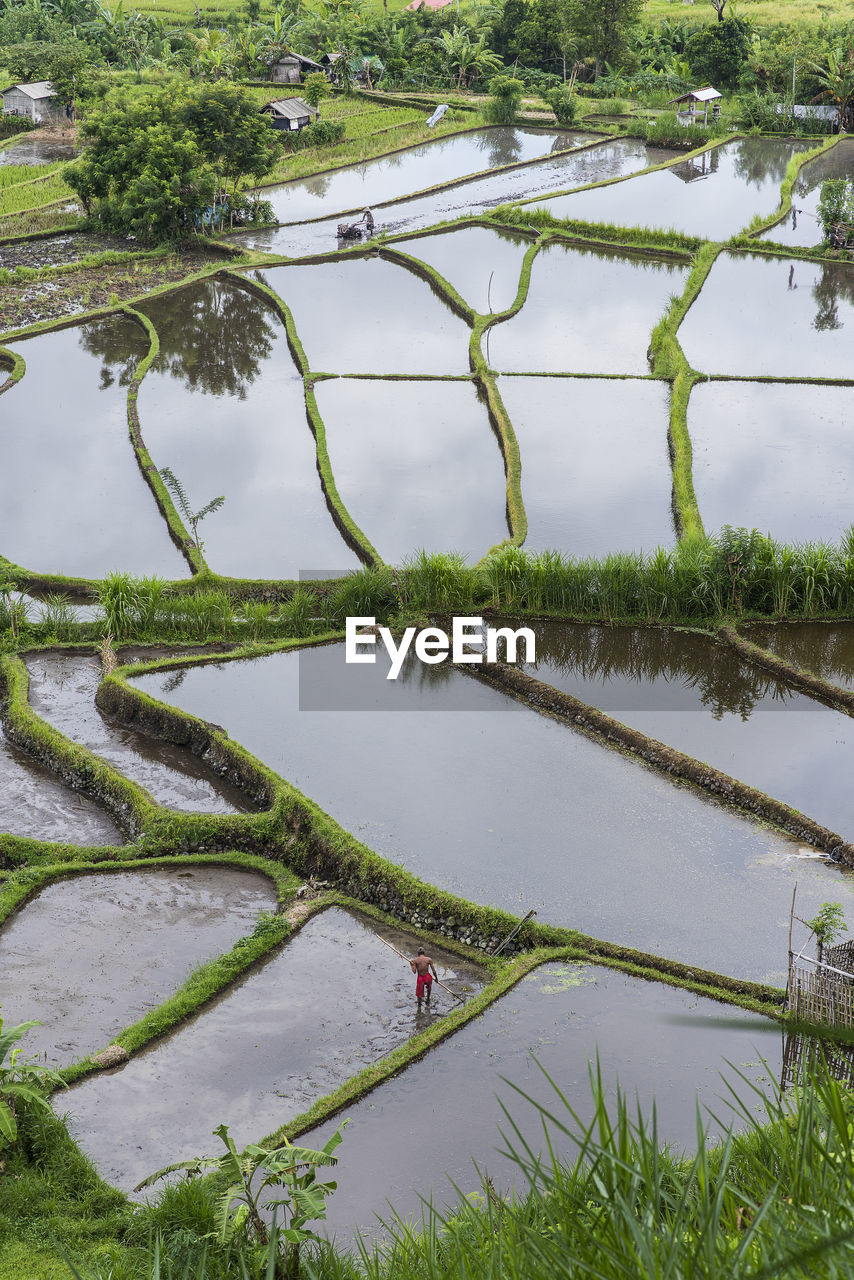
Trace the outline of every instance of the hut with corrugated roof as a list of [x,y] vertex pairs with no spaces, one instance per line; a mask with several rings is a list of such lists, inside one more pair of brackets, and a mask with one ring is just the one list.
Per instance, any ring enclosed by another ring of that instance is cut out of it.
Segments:
[[[697,110],[699,106],[703,105],[703,125],[708,124],[708,116],[709,102],[713,104],[713,118],[717,118],[720,114],[720,101],[722,94],[710,85],[699,89],[693,89],[682,95],[669,101],[667,105],[676,105],[677,117],[684,118],[684,123],[691,125],[697,122]],[[680,113],[680,105],[683,109]]]
[[298,131],[305,127],[319,116],[319,111],[299,97],[291,97],[267,103],[260,111],[270,115],[273,127],[278,130]]

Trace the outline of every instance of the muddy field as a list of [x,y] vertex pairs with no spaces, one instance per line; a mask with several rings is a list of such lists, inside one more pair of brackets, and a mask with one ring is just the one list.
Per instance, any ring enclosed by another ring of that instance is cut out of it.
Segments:
[[[225,264],[221,254],[185,251],[161,260],[142,260],[112,268],[89,268],[23,284],[16,282],[0,287],[0,330],[12,330],[41,322],[78,314],[95,308],[113,306],[163,285],[176,283],[203,269]],[[115,247],[107,242],[102,248]]]

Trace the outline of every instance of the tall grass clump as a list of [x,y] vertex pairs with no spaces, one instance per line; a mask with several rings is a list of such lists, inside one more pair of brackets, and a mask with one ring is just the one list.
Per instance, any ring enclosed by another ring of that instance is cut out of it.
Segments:
[[116,571],[109,574],[98,584],[98,602],[102,611],[104,630],[118,642],[139,630],[139,604],[143,581],[134,578],[129,574]]
[[416,610],[437,610],[443,612],[463,612],[472,607],[482,594],[480,576],[477,570],[466,565],[464,558],[456,553],[430,553],[420,549],[415,555],[404,561],[400,584],[401,603]]
[[297,587],[289,599],[281,603],[278,614],[278,622],[280,633],[288,637],[301,638],[310,635],[313,629],[313,620],[317,615],[320,607],[317,596],[313,592]]
[[66,641],[71,639],[77,619],[75,611],[68,597],[62,593],[52,593],[44,597],[42,608],[40,626],[43,632],[59,641]]
[[398,610],[398,594],[394,571],[387,567],[383,566],[375,569],[364,568],[347,575],[328,597],[325,602],[326,620],[333,625],[343,625],[346,618],[354,616],[375,617],[380,621],[386,620]]

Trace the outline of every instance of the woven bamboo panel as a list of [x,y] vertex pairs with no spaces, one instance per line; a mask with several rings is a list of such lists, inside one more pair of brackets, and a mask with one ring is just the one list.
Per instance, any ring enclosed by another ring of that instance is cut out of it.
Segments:
[[831,1026],[854,1027],[854,978],[820,969],[807,968],[792,962],[790,966],[789,1009],[792,1017],[797,1021],[806,1021]]

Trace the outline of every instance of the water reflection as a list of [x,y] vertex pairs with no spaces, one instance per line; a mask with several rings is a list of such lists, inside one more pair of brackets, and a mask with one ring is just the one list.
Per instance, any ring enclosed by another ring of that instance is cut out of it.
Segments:
[[742,629],[747,638],[762,647],[769,649],[780,657],[844,687],[854,687],[854,623],[793,622],[774,624],[753,624]]
[[854,1087],[854,1045],[835,1043],[829,1040],[819,1040],[794,1033],[784,1033],[783,1054],[780,1083],[781,1092],[785,1092],[789,1088],[796,1088],[828,1076],[850,1089]]
[[781,184],[784,178],[792,156],[802,149],[803,144],[794,139],[742,138],[733,150],[733,173],[748,185],[760,189],[770,181],[775,184]]
[[104,321],[81,326],[77,332],[79,346],[85,352],[101,360],[99,387],[103,392],[117,383],[119,387],[127,387],[133,379],[140,359],[144,351],[144,335],[142,330],[131,321],[120,325]]
[[828,263],[821,265],[821,275],[813,282],[812,295],[816,305],[816,313],[811,326],[819,332],[842,329],[846,320],[840,315],[840,303],[854,306],[854,272],[842,264]]
[[658,686],[653,694],[651,684],[670,686],[663,696],[669,701],[679,700],[679,691],[692,690],[695,697],[682,702],[695,701],[717,720],[731,714],[746,722],[758,704],[767,698],[784,704],[796,695],[784,683],[762,669],[747,666],[730,647],[676,628],[639,628],[537,623],[537,662],[526,669],[539,678],[571,690],[575,695],[611,708],[647,705],[662,706],[662,693]]
[[850,339],[842,331],[854,314],[854,264],[826,263],[729,252],[719,255],[698,297],[681,325],[678,337],[688,360],[695,368],[714,373],[751,377],[762,376],[838,378],[851,376]]
[[776,224],[762,234],[762,238],[776,242],[802,246],[811,246],[820,243],[822,236],[821,225],[818,216],[818,206],[822,184],[827,178],[854,178],[854,141],[844,140],[803,167],[796,180],[792,195],[792,208],[782,222]]
[[147,302],[140,307],[154,323],[160,339],[160,352],[152,368],[181,382],[187,390],[244,400],[250,387],[258,377],[263,364],[272,354],[276,338],[276,325],[271,309],[247,291],[229,282],[209,280]]
[[[635,629],[574,626],[570,624],[535,624],[541,636],[535,675],[588,703],[603,709],[623,723],[729,775],[803,813],[847,839],[854,831],[854,800],[850,780],[854,732],[851,718],[792,689],[744,660],[726,646],[697,633],[672,628],[639,633]],[[660,645],[664,660],[654,651]]]

